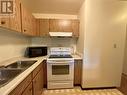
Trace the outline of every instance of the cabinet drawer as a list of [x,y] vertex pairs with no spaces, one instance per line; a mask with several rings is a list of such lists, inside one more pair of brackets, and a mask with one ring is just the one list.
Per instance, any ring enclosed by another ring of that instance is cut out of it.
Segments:
[[30,74],[27,78],[20,83],[9,95],[21,95],[23,92],[28,86],[30,84],[32,80],[32,75]]
[[33,72],[33,79],[35,77],[42,68],[42,62]]

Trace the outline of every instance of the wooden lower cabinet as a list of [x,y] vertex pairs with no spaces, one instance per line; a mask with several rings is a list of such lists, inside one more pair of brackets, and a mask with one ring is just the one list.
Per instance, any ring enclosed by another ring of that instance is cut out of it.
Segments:
[[33,95],[41,95],[42,94],[43,84],[43,77],[42,79],[43,74],[43,70],[40,70],[39,72],[33,80]]
[[74,63],[74,85],[81,85],[82,75],[82,60],[75,60]]
[[33,92],[32,87],[33,87],[31,82],[30,84],[23,93],[22,95],[33,95]]
[[22,94],[24,91],[32,81],[32,75],[31,74],[19,84],[9,95],[22,95]]
[[123,74],[122,73],[121,84],[120,88],[117,88],[125,95],[127,95],[127,75]]
[[43,66],[41,63],[31,74],[18,85],[9,95],[42,95],[43,87]]
[[43,77],[44,75],[43,79],[44,87],[48,88],[47,87],[47,63],[45,59],[43,62]]

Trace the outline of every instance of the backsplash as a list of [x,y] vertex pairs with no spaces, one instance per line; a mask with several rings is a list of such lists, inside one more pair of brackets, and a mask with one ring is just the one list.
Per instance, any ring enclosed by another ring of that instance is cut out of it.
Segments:
[[76,52],[76,48],[77,38],[59,38],[55,37],[57,38],[42,37],[34,37],[36,38],[32,38],[32,46],[42,46],[55,47],[72,47],[73,48],[73,52],[71,53],[75,53]]
[[30,45],[30,41],[29,37],[26,37],[18,33],[12,32],[9,31],[4,29],[0,29],[0,63],[6,60],[16,57],[24,56],[24,54],[26,47],[28,47]]

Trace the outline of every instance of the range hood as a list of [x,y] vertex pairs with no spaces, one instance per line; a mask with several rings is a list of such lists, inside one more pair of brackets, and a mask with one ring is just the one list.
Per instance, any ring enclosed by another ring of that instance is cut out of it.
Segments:
[[72,37],[72,32],[49,32],[49,35],[53,37]]

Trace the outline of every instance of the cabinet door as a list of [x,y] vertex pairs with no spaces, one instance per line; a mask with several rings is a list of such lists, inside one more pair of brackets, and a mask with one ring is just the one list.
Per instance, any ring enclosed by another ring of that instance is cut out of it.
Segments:
[[73,31],[72,26],[72,21],[71,20],[57,19],[50,19],[50,31],[53,32],[72,32]]
[[74,65],[74,85],[80,85],[81,84],[82,76],[82,60],[75,60]]
[[14,30],[18,32],[21,32],[21,20],[20,7],[20,2],[21,4],[20,0],[15,0],[15,12],[14,17],[10,17],[10,29]]
[[73,35],[73,37],[79,37],[79,20],[73,20],[72,23]]
[[32,82],[25,90],[22,95],[32,95]]
[[32,95],[41,95],[42,94],[43,86],[43,69],[40,70],[40,71],[33,80],[33,92],[34,94]]
[[10,24],[10,19],[9,18],[11,17],[1,17],[0,20],[0,27],[7,28],[9,28]]
[[[22,94],[24,91],[32,81],[32,75],[31,74],[25,79],[23,79],[25,80],[21,82],[9,95],[22,95]],[[28,93],[28,95],[29,95],[29,94]]]
[[31,34],[32,36],[36,36],[36,18],[35,20],[34,16],[31,15],[31,21],[30,26],[31,24],[30,28],[31,26]]
[[21,9],[22,23],[22,32],[27,35],[32,35],[31,32],[32,28],[31,30],[31,17],[27,10],[24,8],[22,4],[21,5]]
[[43,80],[44,86],[47,87],[47,61],[45,59],[43,62],[43,77],[44,75]]
[[41,36],[40,33],[40,20],[38,19],[36,19],[36,36]]
[[38,36],[37,27],[37,22],[35,18],[33,16],[33,36]]
[[40,22],[40,36],[49,36],[49,19],[41,19],[39,20]]
[[119,89],[119,90],[125,94],[123,95],[127,95],[127,75],[123,74],[122,75],[121,81],[121,85]]

